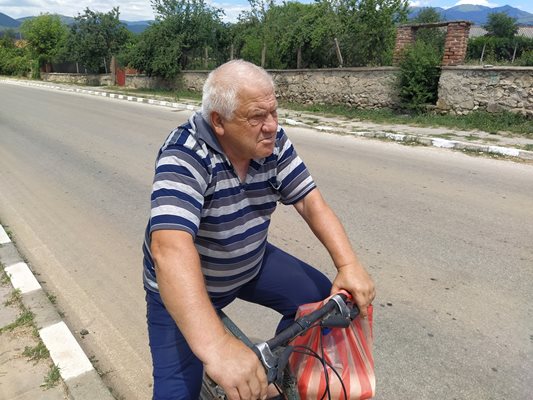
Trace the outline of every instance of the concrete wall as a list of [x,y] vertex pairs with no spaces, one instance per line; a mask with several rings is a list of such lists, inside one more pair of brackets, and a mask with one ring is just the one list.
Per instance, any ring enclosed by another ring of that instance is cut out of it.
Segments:
[[533,117],[533,67],[493,67],[487,68],[475,66],[460,66],[456,67],[443,67],[439,83],[439,99],[437,103],[437,111],[461,115],[477,110],[492,112],[500,112],[505,110]]

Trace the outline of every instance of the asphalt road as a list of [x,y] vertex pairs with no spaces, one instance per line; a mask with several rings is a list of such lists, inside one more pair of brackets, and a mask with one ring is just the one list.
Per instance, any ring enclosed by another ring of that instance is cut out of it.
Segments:
[[[478,158],[436,148],[410,147],[289,127],[288,132],[324,194],[343,221],[359,255],[377,282],[378,294],[375,303],[375,357],[379,399],[531,399],[533,388],[533,166],[506,161]],[[90,330],[80,342],[119,399],[150,399],[150,363],[146,333],[140,245],[149,210],[149,194],[156,151],[170,130],[188,116],[184,111],[50,90],[0,84],[0,221],[14,232],[17,242],[46,290],[57,298],[57,306],[73,331]],[[334,276],[327,254],[291,208],[280,206],[273,222],[270,240]],[[236,302],[228,311],[250,336],[266,338],[271,334],[277,315],[258,307]]]

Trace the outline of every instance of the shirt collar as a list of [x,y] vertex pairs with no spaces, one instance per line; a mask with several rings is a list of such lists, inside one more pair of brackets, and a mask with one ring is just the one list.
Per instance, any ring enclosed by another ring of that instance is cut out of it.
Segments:
[[205,120],[200,112],[198,112],[193,115],[192,121],[196,129],[198,139],[203,141],[210,147],[219,153],[224,154],[224,152],[214,133],[212,128],[209,123]]

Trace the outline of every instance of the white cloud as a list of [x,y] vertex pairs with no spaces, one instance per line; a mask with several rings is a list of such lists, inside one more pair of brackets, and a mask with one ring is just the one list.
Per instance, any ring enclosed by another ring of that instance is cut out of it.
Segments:
[[429,0],[416,0],[408,2],[410,3],[408,4],[413,7],[431,7],[431,1]]
[[113,0],[109,1],[103,0],[86,0],[83,2],[75,2],[68,0],[0,0],[0,11],[14,18],[30,16],[36,16],[42,13],[55,13],[74,17],[83,12],[87,7],[94,11],[107,12],[113,8],[118,6],[120,11],[120,18],[124,20],[135,20],[154,19],[153,12],[149,1],[145,0]]
[[489,7],[493,8],[494,7],[498,7],[499,5],[495,3],[491,3],[490,1],[486,0],[461,0],[456,3],[455,2],[455,6],[460,5],[477,5]]

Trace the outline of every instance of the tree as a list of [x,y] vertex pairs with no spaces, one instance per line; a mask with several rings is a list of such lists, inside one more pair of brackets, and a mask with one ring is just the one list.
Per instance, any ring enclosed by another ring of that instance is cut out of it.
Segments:
[[34,18],[25,20],[21,27],[21,31],[26,41],[31,53],[32,57],[36,63],[37,70],[47,63],[51,63],[59,54],[64,46],[68,31],[67,27],[62,23],[59,16],[48,14],[43,14]]
[[251,10],[241,14],[238,23],[231,26],[232,38],[236,51],[240,57],[257,64],[262,64],[264,56],[264,67],[271,68],[319,67],[337,66],[334,49],[334,40],[338,26],[337,17],[330,1],[323,0],[312,4],[304,4],[293,1],[286,2],[278,5],[270,1],[250,1]]
[[407,20],[408,0],[338,0],[338,10],[343,32],[340,42],[346,57],[347,64],[357,66],[368,66],[391,65],[395,42],[396,25]]
[[4,31],[2,36],[0,36],[0,75],[27,75],[31,68],[31,62],[29,52],[26,46],[16,46],[15,43],[16,34],[13,30],[9,29]]
[[204,64],[205,54],[206,50],[216,54],[218,59],[220,56],[220,47],[226,43],[225,33],[227,35],[227,30],[222,22],[221,18],[224,14],[223,10],[209,6],[204,0],[150,0],[158,23],[164,22],[168,24],[165,33],[171,36],[180,37],[181,45],[181,57],[180,64],[183,69],[192,66],[198,66],[194,63]]
[[[444,48],[446,33],[438,28],[419,28],[416,33],[416,40],[425,42],[435,49],[441,57],[444,51]],[[414,23],[435,23],[441,21],[442,17],[438,11],[430,6],[426,8],[423,8],[413,20]]]
[[513,38],[518,31],[518,27],[516,23],[516,19],[511,17],[504,13],[490,13],[488,17],[487,23],[483,27],[488,31],[487,35],[492,37],[507,38]]
[[153,24],[140,34],[136,43],[129,46],[121,57],[123,62],[128,65],[145,73],[150,76],[159,76],[165,79],[170,80],[174,79],[180,71],[180,60],[182,56],[182,47],[183,35],[176,33],[172,24],[172,19],[167,19]]
[[91,71],[98,72],[104,65],[104,61],[109,62],[112,56],[118,54],[123,47],[130,41],[132,35],[119,20],[119,8],[115,7],[107,13],[96,12],[86,8],[83,14],[78,15],[71,27],[69,41],[68,43],[70,52],[75,61],[79,62]]

